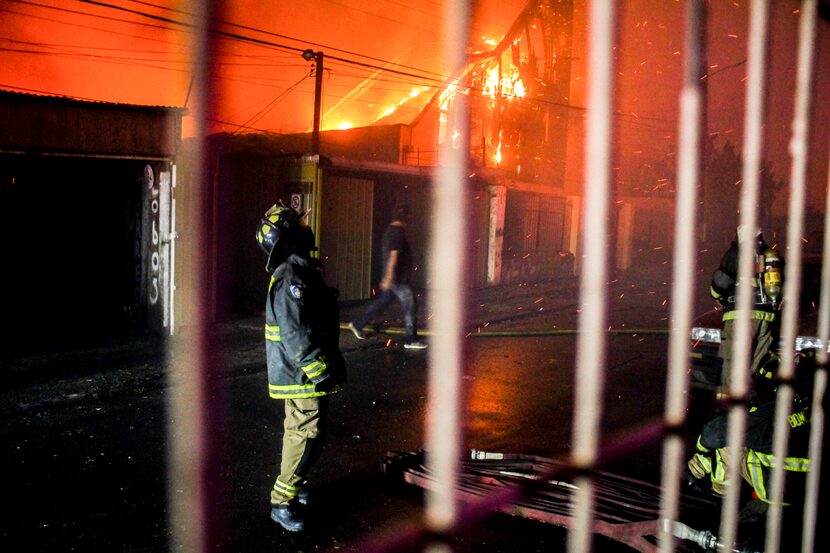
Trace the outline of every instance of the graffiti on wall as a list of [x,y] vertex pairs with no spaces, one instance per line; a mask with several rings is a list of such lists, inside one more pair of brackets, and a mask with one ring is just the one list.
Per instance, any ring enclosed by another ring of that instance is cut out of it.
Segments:
[[152,167],[147,164],[144,169],[144,180],[147,187],[147,197],[149,201],[149,212],[150,242],[148,254],[149,258],[148,283],[148,301],[150,306],[155,306],[159,301],[161,295],[160,284],[160,270],[161,266],[160,249],[161,242],[159,228],[160,197],[159,188],[156,181]]

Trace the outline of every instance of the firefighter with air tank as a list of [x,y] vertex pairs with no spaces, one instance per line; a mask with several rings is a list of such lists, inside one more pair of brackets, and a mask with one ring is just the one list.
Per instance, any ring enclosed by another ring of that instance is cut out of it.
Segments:
[[[722,393],[728,393],[734,349],[734,325],[740,315],[736,308],[736,298],[740,284],[738,277],[739,249],[749,244],[754,250],[754,270],[751,280],[753,303],[749,316],[752,345],[751,372],[751,392],[747,400],[745,433],[740,452],[731,452],[728,446],[728,414],[719,414],[705,424],[695,444],[695,452],[688,462],[685,477],[687,484],[698,490],[723,495],[727,490],[729,459],[737,456],[740,474],[752,489],[752,497],[740,512],[741,522],[756,520],[764,513],[769,502],[768,486],[771,469],[778,462],[772,454],[775,414],[777,403],[779,354],[772,347],[777,339],[776,323],[781,301],[783,261],[776,251],[767,244],[760,229],[748,234],[746,227],[738,227],[735,240],[723,256],[711,282],[711,294],[723,307],[723,325],[718,356],[723,360]],[[794,485],[793,476],[806,474],[810,466],[807,453],[812,385],[816,365],[814,350],[796,353],[796,375],[793,380],[794,394],[788,417],[789,449],[783,465],[786,472],[789,492],[803,489],[803,485]]]
[[718,301],[723,309],[723,324],[718,356],[722,361],[721,386],[724,393],[729,390],[735,334],[735,322],[740,316],[736,306],[738,292],[739,248],[747,244],[754,248],[754,273],[751,280],[753,304],[750,315],[750,338],[752,343],[751,374],[755,374],[760,368],[765,357],[771,350],[777,339],[777,322],[781,301],[783,265],[783,260],[776,251],[767,244],[760,228],[751,234],[744,226],[737,228],[736,237],[722,258],[719,266],[713,276],[710,289],[712,297]]

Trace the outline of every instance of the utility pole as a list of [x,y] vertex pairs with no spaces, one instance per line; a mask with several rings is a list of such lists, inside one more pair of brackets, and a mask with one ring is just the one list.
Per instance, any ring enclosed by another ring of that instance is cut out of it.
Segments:
[[319,51],[315,52],[309,49],[302,52],[302,57],[307,61],[315,60],[315,87],[314,112],[311,154],[319,154],[320,142],[321,105],[322,99],[323,53]]

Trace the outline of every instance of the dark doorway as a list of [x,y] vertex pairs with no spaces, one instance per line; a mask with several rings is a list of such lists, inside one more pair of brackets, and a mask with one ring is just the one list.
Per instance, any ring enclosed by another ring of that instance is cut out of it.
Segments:
[[141,194],[140,177],[145,163],[140,161],[42,156],[7,156],[0,156],[0,244],[6,260],[0,281],[5,299],[2,311],[7,331],[6,354],[28,349],[47,349],[85,342],[135,329],[144,323],[140,290],[141,274]]

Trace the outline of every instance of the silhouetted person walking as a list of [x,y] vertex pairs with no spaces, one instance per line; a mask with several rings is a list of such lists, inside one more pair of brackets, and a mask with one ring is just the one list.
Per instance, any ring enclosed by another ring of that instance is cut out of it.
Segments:
[[418,340],[417,333],[416,312],[417,308],[416,301],[410,282],[412,262],[411,248],[406,237],[405,228],[409,221],[409,206],[400,204],[395,207],[391,221],[383,233],[382,244],[384,273],[378,286],[380,293],[357,320],[350,323],[349,328],[359,340],[365,339],[362,328],[393,301],[397,300],[403,308],[406,333],[404,347],[408,349],[425,349],[428,345]]

